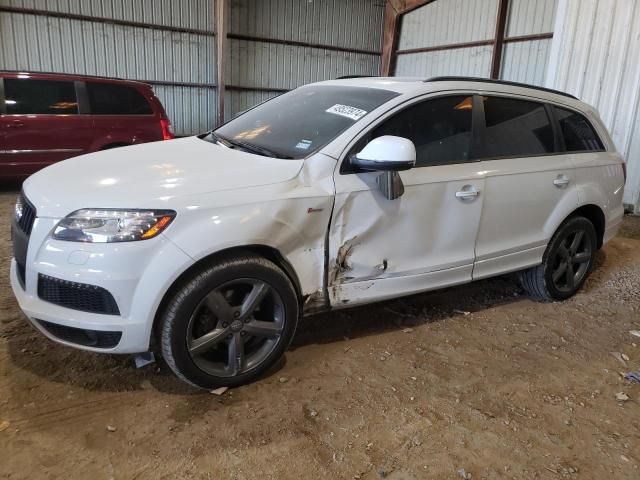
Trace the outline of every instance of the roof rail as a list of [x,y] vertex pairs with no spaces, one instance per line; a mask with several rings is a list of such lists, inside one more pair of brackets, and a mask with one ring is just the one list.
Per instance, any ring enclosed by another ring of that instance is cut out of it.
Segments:
[[423,81],[426,82],[449,81],[481,82],[486,83],[505,85],[527,88],[543,91],[560,95],[574,99],[579,100],[578,98],[568,93],[548,88],[517,82],[476,77],[454,76],[439,76],[437,77],[433,77]]
[[346,79],[363,78],[375,78],[378,76],[372,75],[346,75],[342,76],[336,77],[336,80]]
[[146,84],[146,82],[142,80],[135,80],[122,78],[118,77],[114,77],[102,75],[98,75],[75,73],[52,72],[50,71],[24,70],[14,70],[0,69],[0,73],[23,73],[29,75],[29,74],[44,75],[52,75],[84,77],[90,78],[110,80],[119,80],[129,82],[134,82]]

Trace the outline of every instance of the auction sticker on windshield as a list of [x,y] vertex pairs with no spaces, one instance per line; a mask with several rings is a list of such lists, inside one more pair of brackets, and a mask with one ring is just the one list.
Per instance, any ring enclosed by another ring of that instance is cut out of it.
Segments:
[[358,120],[369,112],[351,106],[339,104],[336,104],[326,110],[326,112],[338,115],[349,118],[353,120]]

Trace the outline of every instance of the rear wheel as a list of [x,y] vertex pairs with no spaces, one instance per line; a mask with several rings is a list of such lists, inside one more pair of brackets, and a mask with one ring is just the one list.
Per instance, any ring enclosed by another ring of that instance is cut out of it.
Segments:
[[531,295],[542,300],[564,300],[574,295],[583,285],[592,269],[597,243],[596,231],[593,225],[588,219],[579,216],[570,218],[555,233],[544,254],[542,264],[522,272],[520,276],[523,287]]
[[236,386],[253,381],[275,363],[282,355],[292,339],[298,320],[298,303],[294,287],[288,277],[275,264],[261,257],[250,255],[222,261],[199,272],[180,289],[169,303],[160,323],[161,351],[166,362],[178,377],[195,386],[208,389],[223,386]]

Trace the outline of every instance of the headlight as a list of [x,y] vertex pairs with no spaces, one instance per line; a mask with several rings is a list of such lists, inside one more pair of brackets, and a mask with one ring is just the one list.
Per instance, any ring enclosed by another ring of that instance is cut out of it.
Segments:
[[54,230],[52,235],[54,239],[69,241],[96,243],[122,242],[144,240],[155,237],[165,229],[174,219],[176,212],[169,210],[141,210],[83,209],[72,213],[58,223]]

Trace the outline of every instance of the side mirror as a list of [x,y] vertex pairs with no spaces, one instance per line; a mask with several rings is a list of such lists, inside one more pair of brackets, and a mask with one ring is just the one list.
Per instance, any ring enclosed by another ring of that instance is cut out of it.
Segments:
[[381,136],[369,142],[361,152],[353,156],[350,161],[353,166],[366,171],[379,171],[383,173],[376,178],[378,186],[385,197],[389,200],[397,199],[404,194],[404,186],[398,172],[414,168],[416,161],[415,145],[408,139],[395,136]]
[[390,171],[394,172],[411,169],[415,166],[416,158],[416,153],[414,144],[409,140],[405,138],[394,136],[383,136],[370,141],[361,152],[352,157],[350,161],[352,165],[362,170],[369,171]]

